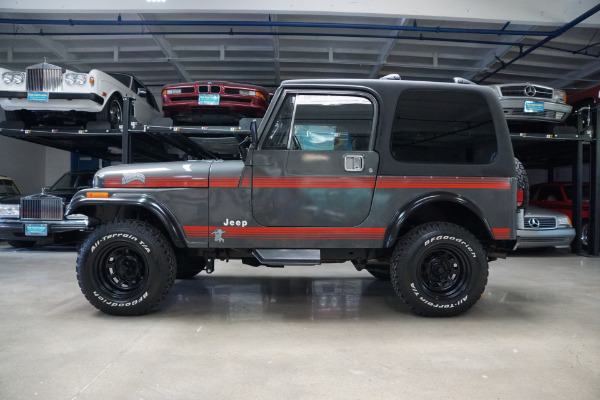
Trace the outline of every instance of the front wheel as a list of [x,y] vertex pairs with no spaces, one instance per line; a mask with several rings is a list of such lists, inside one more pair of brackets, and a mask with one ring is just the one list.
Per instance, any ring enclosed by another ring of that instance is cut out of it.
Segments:
[[172,246],[160,231],[148,223],[134,220],[124,220],[100,226],[89,235],[79,250],[76,269],[78,282],[81,290],[89,302],[101,311],[114,315],[140,315],[146,313],[166,297],[175,280],[176,268],[175,255]]
[[391,266],[391,278],[395,291],[415,313],[430,317],[450,317],[459,315],[473,306],[481,296],[487,283],[488,271],[487,257],[480,243],[470,232],[459,226],[444,222],[435,222],[421,225],[408,232],[398,243],[392,257]]

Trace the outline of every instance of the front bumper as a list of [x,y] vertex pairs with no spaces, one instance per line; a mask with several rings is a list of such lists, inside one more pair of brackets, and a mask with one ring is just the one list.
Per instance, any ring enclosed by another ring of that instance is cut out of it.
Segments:
[[564,248],[569,248],[575,236],[575,228],[556,228],[558,229],[538,230],[531,230],[521,229],[517,230],[517,243],[514,249],[547,247]]
[[92,92],[84,93],[62,92],[48,92],[48,101],[27,101],[28,93],[23,91],[0,91],[0,104],[4,110],[11,111],[21,110],[42,111],[72,111],[70,110],[89,112],[98,112],[102,110],[105,100],[102,96]]
[[[570,113],[572,109],[570,105],[559,103],[540,100],[533,98],[521,98],[517,99],[501,99],[500,102],[507,120],[536,121],[543,121],[557,123],[564,122]],[[531,101],[537,103],[543,103],[543,112],[525,112],[524,110],[526,101]]]
[[[7,240],[32,241],[45,240],[51,240],[55,243],[70,241],[79,236],[80,232],[87,230],[89,225],[87,218],[70,218],[57,221],[55,220],[33,220],[29,221],[9,219],[0,219],[0,240]],[[26,225],[46,225],[48,232],[44,235],[30,235],[26,234]]]

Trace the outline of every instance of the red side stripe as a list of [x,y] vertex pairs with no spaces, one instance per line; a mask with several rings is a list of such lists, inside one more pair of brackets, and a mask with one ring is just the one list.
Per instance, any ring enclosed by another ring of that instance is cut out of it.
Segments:
[[351,177],[329,176],[254,176],[252,186],[262,188],[273,187],[290,188],[370,188],[374,188],[376,179],[375,177]]
[[123,184],[122,179],[120,178],[106,178],[104,182],[104,187],[144,187],[148,188],[155,187],[208,187],[208,180],[204,177],[178,176],[146,176],[144,182],[137,180]]
[[397,177],[379,176],[377,182],[376,188],[460,188],[467,189],[471,188],[484,189],[499,189],[503,190],[510,189],[510,178],[474,178],[470,177],[444,178],[409,178]]
[[197,226],[183,226],[184,231],[188,237],[199,238],[204,238],[208,237],[216,230],[220,229],[224,231],[223,238],[235,239],[244,238],[267,239],[278,239],[283,240],[290,239],[343,239],[347,240],[354,239],[365,239],[382,240],[386,230],[385,228],[306,228],[302,227],[294,228],[242,227],[219,226],[215,227]]
[[508,228],[494,228],[493,230],[494,238],[497,239],[510,239],[510,229]]
[[209,185],[212,189],[217,187],[221,188],[232,187],[239,187],[240,176],[211,176],[210,178]]

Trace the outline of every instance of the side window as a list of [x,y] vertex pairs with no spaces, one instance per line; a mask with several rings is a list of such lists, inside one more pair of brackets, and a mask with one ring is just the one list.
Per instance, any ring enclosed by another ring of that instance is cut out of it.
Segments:
[[280,149],[288,149],[288,141],[291,125],[294,109],[295,99],[295,95],[288,95],[285,99],[269,132],[268,133],[262,148],[271,150]]
[[495,130],[491,114],[484,98],[480,94],[453,90],[406,90],[401,94],[397,107],[392,131],[391,144],[392,155],[399,161],[421,163],[487,164],[495,160],[497,149]]
[[280,110],[263,146],[264,149],[319,150],[363,151],[368,150],[373,127],[374,111],[374,105],[368,98],[357,95],[341,94],[289,94]]
[[563,201],[563,197],[559,187],[553,186],[543,186],[540,190],[538,194],[538,199],[541,201]]

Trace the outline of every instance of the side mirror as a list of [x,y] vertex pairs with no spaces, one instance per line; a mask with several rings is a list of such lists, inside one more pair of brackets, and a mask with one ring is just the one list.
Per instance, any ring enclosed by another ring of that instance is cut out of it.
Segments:
[[249,147],[257,144],[258,140],[257,128],[257,124],[256,120],[252,120],[250,124],[250,135],[243,139],[237,146],[239,154],[241,159],[245,161],[247,156]]
[[137,91],[137,95],[143,98],[145,98],[147,95],[147,90],[144,88],[138,88]]
[[251,123],[250,125],[251,143],[255,145],[258,143],[257,123],[258,122],[254,119]]

